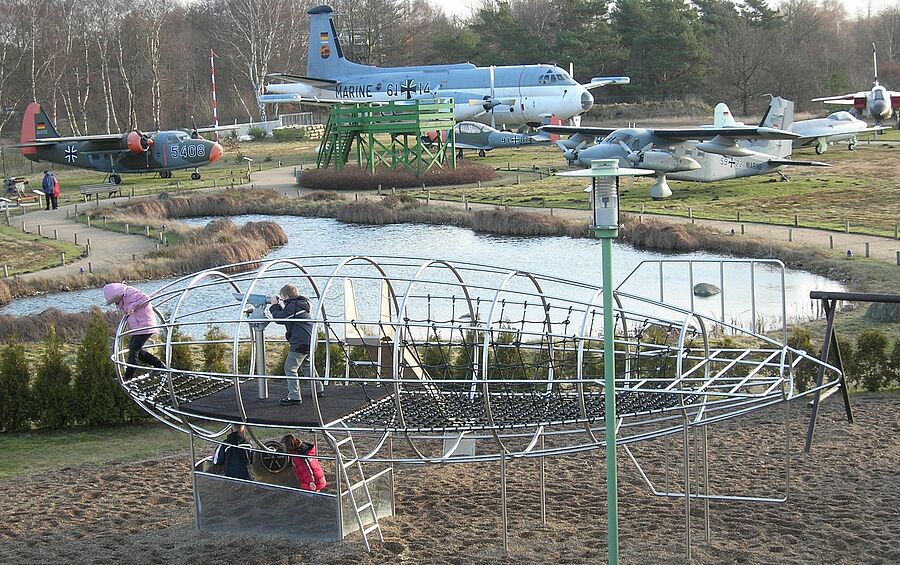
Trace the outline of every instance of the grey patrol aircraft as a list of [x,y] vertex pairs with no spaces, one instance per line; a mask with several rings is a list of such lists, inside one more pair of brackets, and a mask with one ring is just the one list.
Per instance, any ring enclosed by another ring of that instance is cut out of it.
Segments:
[[[786,166],[829,166],[821,162],[791,160],[792,142],[802,136],[790,131],[793,120],[793,102],[775,96],[758,127],[735,123],[726,104],[717,104],[714,125],[691,128],[624,128],[580,127],[548,125],[539,128],[549,133],[573,135],[568,140],[557,142],[568,162],[588,166],[594,159],[618,159],[621,167],[652,170],[658,178],[649,192],[653,199],[667,198],[672,194],[666,179],[710,182],[778,172]],[[588,146],[589,141],[602,137],[595,145]]]
[[158,131],[150,135],[135,131],[120,133],[64,137],[60,135],[40,104],[33,102],[27,106],[23,119],[19,146],[25,158],[37,162],[44,161],[58,163],[73,167],[96,170],[107,173],[110,181],[116,184],[121,182],[120,173],[158,173],[161,178],[171,178],[173,170],[194,169],[191,178],[198,181],[201,177],[198,168],[213,163],[223,155],[223,147],[218,143],[204,139],[198,134],[218,128],[196,128],[190,133],[183,130]]
[[544,115],[553,115],[566,121],[591,109],[595,101],[590,90],[606,85],[630,83],[629,77],[596,77],[587,84],[580,84],[561,68],[551,65],[530,65],[478,67],[470,63],[401,67],[380,67],[358,64],[345,58],[333,20],[333,11],[330,6],[322,5],[309,10],[310,30],[306,76],[300,76],[283,73],[270,73],[269,78],[285,82],[267,84],[265,93],[259,96],[260,103],[306,103],[317,104],[401,101],[419,99],[453,98],[456,121],[476,120],[487,123],[540,125]]
[[831,114],[824,118],[820,118],[798,121],[794,123],[791,131],[801,135],[800,139],[794,142],[794,147],[803,147],[814,146],[817,155],[824,154],[829,145],[839,141],[847,141],[849,151],[856,148],[859,134],[868,132],[877,133],[891,128],[882,126],[869,127],[867,123],[854,117],[848,111],[840,111]]

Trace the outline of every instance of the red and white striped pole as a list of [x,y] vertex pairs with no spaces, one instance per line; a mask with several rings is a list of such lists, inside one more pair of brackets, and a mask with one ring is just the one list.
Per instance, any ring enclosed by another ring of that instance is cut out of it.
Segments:
[[[219,125],[217,113],[217,107],[216,86],[215,75],[214,58],[216,55],[212,49],[210,49],[211,84],[212,90],[211,89],[212,99],[212,110],[213,124],[217,129]],[[218,140],[219,136],[217,130],[215,133],[215,139]]]

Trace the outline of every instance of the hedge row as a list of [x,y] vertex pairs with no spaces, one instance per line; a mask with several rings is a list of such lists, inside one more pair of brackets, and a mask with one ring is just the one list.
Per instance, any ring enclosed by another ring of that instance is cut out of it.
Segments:
[[[856,344],[838,339],[838,346],[846,375],[850,388],[863,389],[873,392],[900,385],[900,341],[896,342],[889,354],[885,334],[877,330],[866,330],[859,335]],[[817,358],[819,349],[813,346],[809,329],[800,327],[793,330],[789,342],[790,346],[806,351]],[[799,390],[804,391],[814,386],[817,376],[817,366],[809,362],[798,364],[796,380]],[[837,367],[837,356],[832,348],[829,362]]]

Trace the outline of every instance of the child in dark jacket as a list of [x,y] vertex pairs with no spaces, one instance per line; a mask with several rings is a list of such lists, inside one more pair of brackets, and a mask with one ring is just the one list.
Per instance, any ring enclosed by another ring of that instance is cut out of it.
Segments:
[[248,480],[252,480],[251,468],[253,457],[250,444],[245,435],[245,429],[243,425],[233,425],[229,434],[221,445],[216,449],[213,458],[213,464],[223,466],[225,476]]
[[290,457],[293,469],[301,489],[313,491],[320,491],[326,488],[327,484],[322,467],[315,457],[316,453],[316,445],[299,440],[292,434],[286,434],[282,441],[286,454],[301,455],[308,457]]
[[[310,319],[310,304],[308,299],[300,294],[299,290],[294,286],[289,284],[282,287],[279,294],[268,297],[267,301],[271,304],[270,313],[277,323],[285,325],[286,329],[285,337],[289,345],[290,349],[283,365],[284,374],[288,378],[288,396],[280,400],[282,404],[288,405],[301,403],[300,381],[297,377],[300,370],[303,380],[310,381],[312,376],[311,365],[308,358],[312,336],[312,323]],[[319,396],[323,395],[324,388],[320,380],[315,380],[315,387]]]

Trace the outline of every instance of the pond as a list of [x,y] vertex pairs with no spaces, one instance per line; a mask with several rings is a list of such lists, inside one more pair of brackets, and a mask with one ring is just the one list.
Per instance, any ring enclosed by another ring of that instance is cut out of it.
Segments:
[[[367,255],[435,258],[491,265],[555,276],[568,280],[600,285],[600,241],[585,238],[551,237],[505,237],[481,234],[459,227],[410,224],[367,226],[341,223],[333,219],[286,216],[245,215],[231,218],[237,224],[265,220],[277,222],[288,235],[289,244],[271,252],[266,258],[325,255]],[[709,264],[703,262],[724,258],[706,253],[671,255],[636,249],[623,244],[613,244],[613,280],[617,286],[627,278],[622,290],[660,300],[660,276],[658,264],[646,265],[628,277],[644,261],[675,260],[679,262],[667,265],[662,277],[667,287],[680,284],[681,292],[666,290],[662,301],[698,311],[728,322],[746,324],[753,312],[759,320],[781,320],[781,270],[762,265],[751,268],[749,263],[730,263],[728,269],[720,271],[718,263]],[[784,278],[787,318],[794,321],[815,317],[817,304],[809,299],[810,290],[844,290],[840,283],[804,271],[786,270]],[[0,309],[2,314],[25,315],[38,313],[49,307],[73,312],[86,310],[102,302],[99,291],[92,289],[32,297],[18,300]],[[692,297],[691,283],[712,283],[725,289],[722,295],[705,298]],[[165,284],[166,279],[135,284],[149,293]],[[183,220],[190,225],[203,225],[213,218]]]

